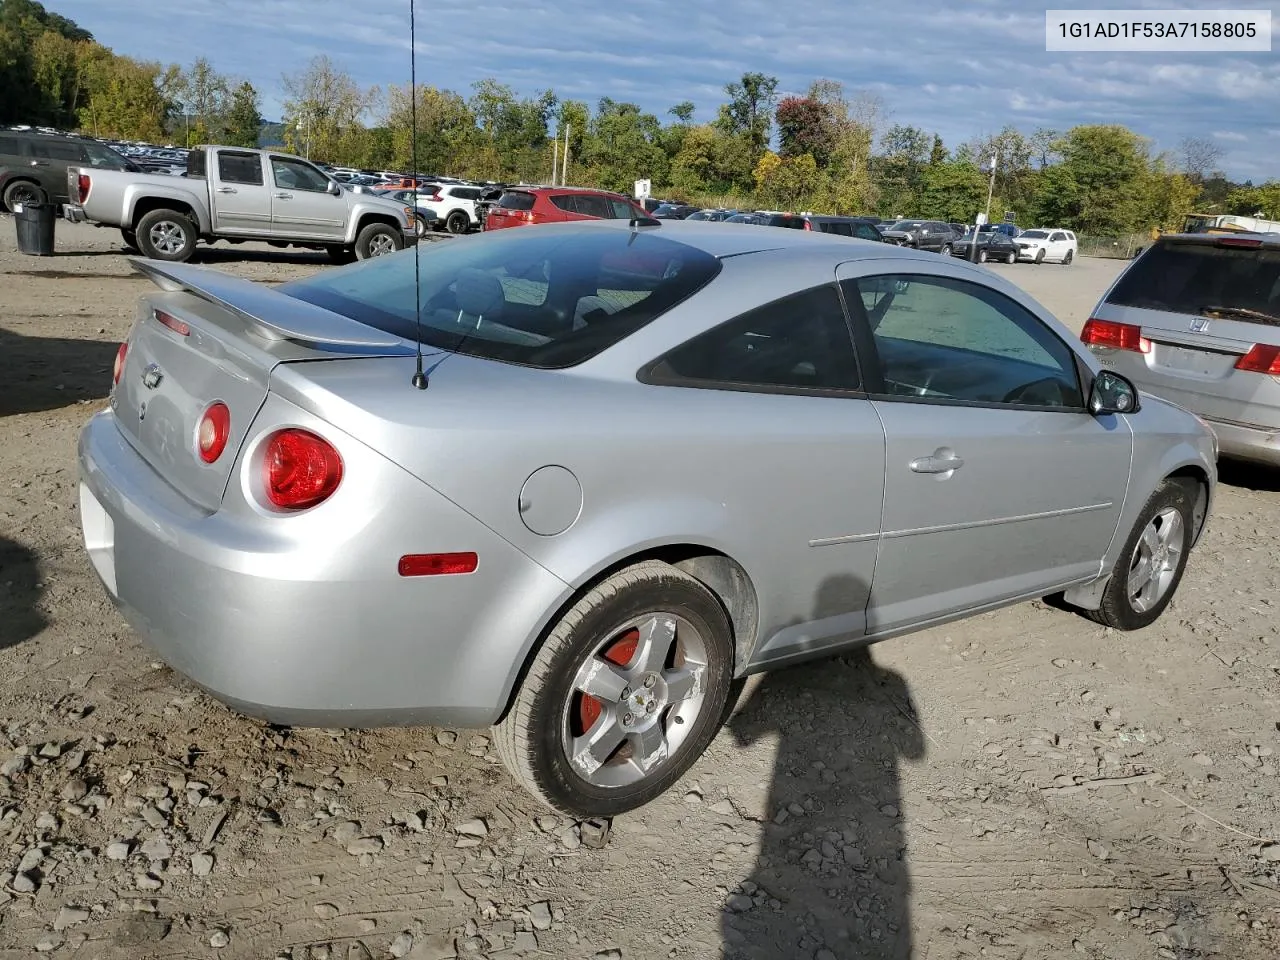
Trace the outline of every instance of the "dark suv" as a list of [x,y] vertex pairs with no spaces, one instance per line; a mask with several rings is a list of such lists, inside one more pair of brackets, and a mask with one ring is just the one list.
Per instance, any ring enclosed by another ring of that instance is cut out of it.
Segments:
[[941,221],[906,219],[881,228],[884,239],[888,242],[924,250],[951,253],[951,247],[961,236],[950,224]]
[[808,229],[816,231],[881,242],[885,239],[880,232],[873,218],[819,215],[807,215],[805,219],[809,225]]
[[141,172],[141,167],[103,144],[91,139],[24,130],[0,129],[0,202],[11,212],[16,204],[51,202],[60,204],[68,202],[67,185],[67,169],[71,166]]

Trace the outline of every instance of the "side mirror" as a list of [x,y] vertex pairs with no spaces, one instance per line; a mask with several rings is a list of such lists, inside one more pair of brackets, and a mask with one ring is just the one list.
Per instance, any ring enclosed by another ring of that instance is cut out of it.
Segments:
[[1094,379],[1089,393],[1088,406],[1090,413],[1096,416],[1107,414],[1133,414],[1141,408],[1136,386],[1124,376],[1110,371],[1102,371]]
[[327,190],[328,193],[334,196],[341,196],[342,192],[343,192],[341,186],[335,181],[330,180]]

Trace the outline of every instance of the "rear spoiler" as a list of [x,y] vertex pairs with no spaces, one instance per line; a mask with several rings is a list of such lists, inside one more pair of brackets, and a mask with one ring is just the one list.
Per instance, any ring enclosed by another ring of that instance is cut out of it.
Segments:
[[130,264],[164,291],[188,293],[230,311],[255,328],[264,337],[271,340],[287,340],[310,346],[338,346],[412,350],[401,339],[336,313],[271,289],[265,286],[212,269],[131,256]]

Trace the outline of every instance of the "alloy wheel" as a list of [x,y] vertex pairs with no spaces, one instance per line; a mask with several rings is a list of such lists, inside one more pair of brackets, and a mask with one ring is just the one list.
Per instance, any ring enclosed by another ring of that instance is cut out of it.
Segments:
[[161,220],[152,225],[148,234],[148,238],[152,247],[163,254],[170,256],[176,255],[186,246],[186,236],[180,225],[175,222],[167,220]]
[[563,744],[565,754],[576,773],[593,786],[604,788],[627,787],[645,778],[680,748],[703,708],[706,698],[704,681],[709,655],[707,641],[689,621],[673,613],[659,611],[634,618],[611,632],[580,665],[562,712]]
[[1158,511],[1145,528],[1132,554],[1127,577],[1127,590],[1131,605],[1136,612],[1142,613],[1150,609],[1165,596],[1176,575],[1185,543],[1185,526],[1181,513],[1171,506]]

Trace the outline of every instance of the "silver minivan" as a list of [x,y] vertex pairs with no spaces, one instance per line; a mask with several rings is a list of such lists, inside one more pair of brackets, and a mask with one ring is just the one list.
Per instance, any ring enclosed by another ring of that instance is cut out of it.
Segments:
[[1175,403],[1198,415],[1216,433],[1221,455],[1280,466],[1280,234],[1188,235],[1163,236],[1129,265],[1096,306],[1080,336],[1104,366],[1129,377],[1144,391]]

